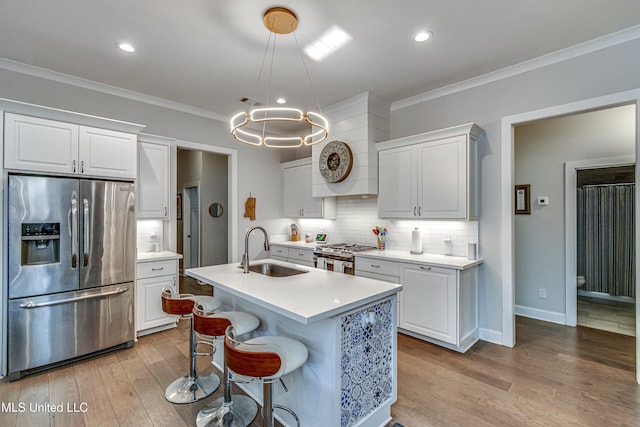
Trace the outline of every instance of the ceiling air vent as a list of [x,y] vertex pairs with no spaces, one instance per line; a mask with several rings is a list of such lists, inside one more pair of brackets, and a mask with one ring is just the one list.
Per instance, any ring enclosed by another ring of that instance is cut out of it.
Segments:
[[240,102],[248,104],[252,106],[259,106],[264,105],[263,103],[254,99],[247,97],[243,97],[239,99]]

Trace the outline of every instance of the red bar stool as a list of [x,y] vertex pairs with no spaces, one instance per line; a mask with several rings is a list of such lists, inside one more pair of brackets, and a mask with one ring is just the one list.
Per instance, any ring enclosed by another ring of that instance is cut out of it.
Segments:
[[[231,383],[225,357],[223,378],[224,396],[215,400],[209,404],[198,413],[196,420],[197,427],[248,427],[257,414],[257,405],[254,400],[246,395],[231,395]],[[260,320],[254,315],[244,312],[233,311],[227,312],[218,312],[206,316],[197,301],[193,309],[194,327],[196,333],[205,337],[214,339],[223,338],[227,327],[232,326],[238,335],[243,335],[255,330],[260,324]]]
[[274,382],[284,376],[302,367],[308,358],[308,350],[305,345],[298,341],[284,336],[267,336],[257,337],[243,342],[236,340],[234,328],[231,326],[226,329],[225,340],[225,362],[230,373],[230,378],[234,381],[259,381],[263,383],[263,427],[274,427],[274,409],[281,409],[286,411],[294,417],[299,427],[300,423],[297,415],[292,409],[273,403]]
[[165,398],[170,402],[179,404],[190,403],[200,400],[212,394],[220,386],[220,381],[218,377],[212,373],[199,374],[196,370],[196,356],[201,355],[197,350],[197,343],[193,327],[193,317],[192,312],[196,299],[209,313],[217,309],[223,305],[220,300],[211,296],[196,296],[189,294],[173,294],[169,288],[162,291],[162,310],[168,314],[176,315],[189,319],[190,327],[190,370],[189,375],[181,377],[177,379],[169,385],[165,391]]

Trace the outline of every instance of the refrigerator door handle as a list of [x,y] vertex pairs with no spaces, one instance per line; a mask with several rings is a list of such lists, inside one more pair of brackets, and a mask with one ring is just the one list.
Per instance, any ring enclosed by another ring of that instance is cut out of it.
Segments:
[[31,309],[74,302],[84,300],[96,298],[106,297],[118,294],[121,294],[128,291],[129,287],[120,287],[112,291],[95,293],[76,297],[44,302],[36,303],[32,301],[28,301],[19,305],[20,308]]
[[83,223],[84,227],[83,234],[83,266],[87,267],[89,259],[89,229],[90,231],[89,222],[89,203],[87,199],[83,199]]
[[71,238],[72,242],[71,247],[71,266],[74,270],[77,266],[78,258],[78,254],[77,250],[78,246],[78,205],[77,200],[74,196],[71,201]]

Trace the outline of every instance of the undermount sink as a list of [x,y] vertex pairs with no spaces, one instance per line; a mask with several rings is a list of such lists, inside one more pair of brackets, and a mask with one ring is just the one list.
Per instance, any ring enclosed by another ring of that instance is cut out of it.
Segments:
[[273,277],[285,277],[305,273],[309,272],[306,270],[301,270],[280,265],[276,264],[268,263],[264,263],[260,264],[254,264],[249,266],[250,271],[262,274]]

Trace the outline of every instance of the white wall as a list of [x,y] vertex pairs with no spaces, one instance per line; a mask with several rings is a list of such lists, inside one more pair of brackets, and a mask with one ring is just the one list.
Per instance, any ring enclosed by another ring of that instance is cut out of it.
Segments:
[[[201,219],[202,229],[201,236],[202,258],[202,265],[214,265],[227,263],[228,229],[227,221],[229,214],[228,210],[227,183],[227,156],[218,155],[213,153],[203,153],[202,158],[201,203]],[[209,213],[209,206],[215,202],[220,203],[228,211],[223,211],[223,215],[219,217],[212,217]]]
[[458,91],[448,90],[445,95],[424,96],[425,101],[412,105],[397,107],[392,106],[391,123],[391,137],[396,138],[474,121],[486,131],[487,139],[484,145],[479,146],[480,200],[479,239],[479,253],[485,261],[479,273],[479,318],[481,328],[498,336],[502,332],[501,225],[501,121],[502,117],[609,94],[640,88],[640,40],[636,39],[557,63],[534,69],[506,78]]
[[[531,184],[531,215],[515,215],[515,278],[515,297],[517,306],[545,310],[564,315],[566,302],[565,269],[565,227],[564,162],[571,161],[634,155],[635,151],[635,105],[626,106],[539,121],[515,128],[515,184]],[[537,196],[550,196],[550,206],[539,206],[535,203]],[[538,288],[547,288],[547,299],[538,298]]]

